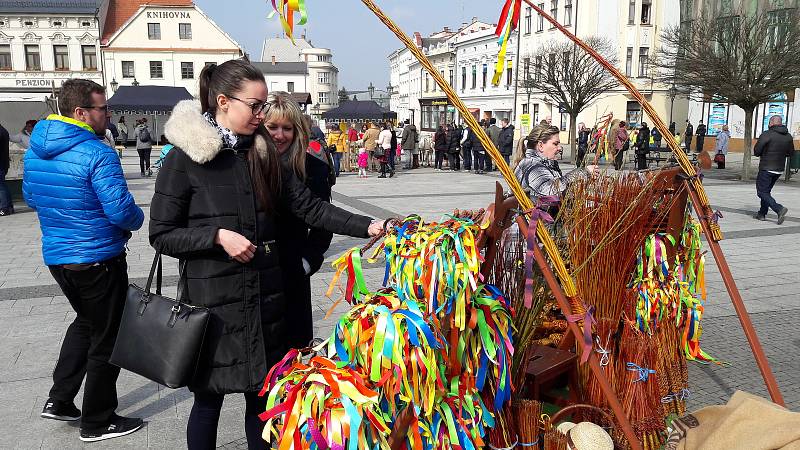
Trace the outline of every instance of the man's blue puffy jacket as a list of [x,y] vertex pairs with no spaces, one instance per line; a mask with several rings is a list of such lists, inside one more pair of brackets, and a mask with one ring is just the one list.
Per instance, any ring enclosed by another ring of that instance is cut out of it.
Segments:
[[131,231],[139,229],[143,225],[144,216],[128,189],[117,153],[102,142],[86,124],[61,116],[51,115],[48,119],[37,123],[31,136],[30,147],[24,158],[23,192],[27,204],[38,212],[42,235],[42,245],[45,264],[50,265],[100,262],[118,255],[123,251]]

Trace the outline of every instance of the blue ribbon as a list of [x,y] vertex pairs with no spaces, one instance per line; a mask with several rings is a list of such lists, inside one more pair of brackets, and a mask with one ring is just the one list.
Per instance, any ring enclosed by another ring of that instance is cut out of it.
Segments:
[[638,379],[634,380],[634,382],[638,382],[642,381],[647,382],[650,374],[655,374],[656,372],[655,370],[641,367],[631,362],[627,362],[627,370],[632,371],[638,371]]

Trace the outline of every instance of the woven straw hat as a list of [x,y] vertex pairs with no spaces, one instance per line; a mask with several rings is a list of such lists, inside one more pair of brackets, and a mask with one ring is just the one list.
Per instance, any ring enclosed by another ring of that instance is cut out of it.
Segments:
[[568,439],[568,448],[571,450],[614,450],[614,445],[612,440],[608,433],[601,427],[591,422],[583,422],[576,424],[569,422],[563,422],[557,428],[557,430],[567,435]]

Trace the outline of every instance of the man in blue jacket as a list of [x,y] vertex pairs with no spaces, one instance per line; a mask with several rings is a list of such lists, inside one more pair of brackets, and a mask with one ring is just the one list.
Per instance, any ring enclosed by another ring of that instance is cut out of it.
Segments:
[[[128,282],[125,246],[132,232],[142,226],[144,216],[127,187],[117,153],[101,141],[106,129],[108,110],[104,88],[90,80],[70,79],[62,85],[59,101],[60,116],[53,114],[35,126],[24,162],[23,191],[26,203],[37,212],[41,228],[44,261],[78,316],[67,330],[53,375],[54,383],[41,415],[45,418],[72,421],[81,419],[80,439],[88,443],[132,433],[142,427],[143,421],[137,418],[125,418],[115,414],[117,403],[116,382],[120,369],[108,363],[114,344],[124,304]],[[83,414],[74,406],[74,400],[85,376]]]

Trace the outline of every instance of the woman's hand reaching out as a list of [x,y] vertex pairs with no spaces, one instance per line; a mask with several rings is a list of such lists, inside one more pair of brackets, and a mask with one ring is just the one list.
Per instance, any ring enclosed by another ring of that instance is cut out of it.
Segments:
[[241,263],[247,263],[253,258],[256,250],[256,246],[252,244],[249,240],[240,234],[230,230],[223,229],[219,229],[216,234],[215,243],[221,245],[229,257]]

